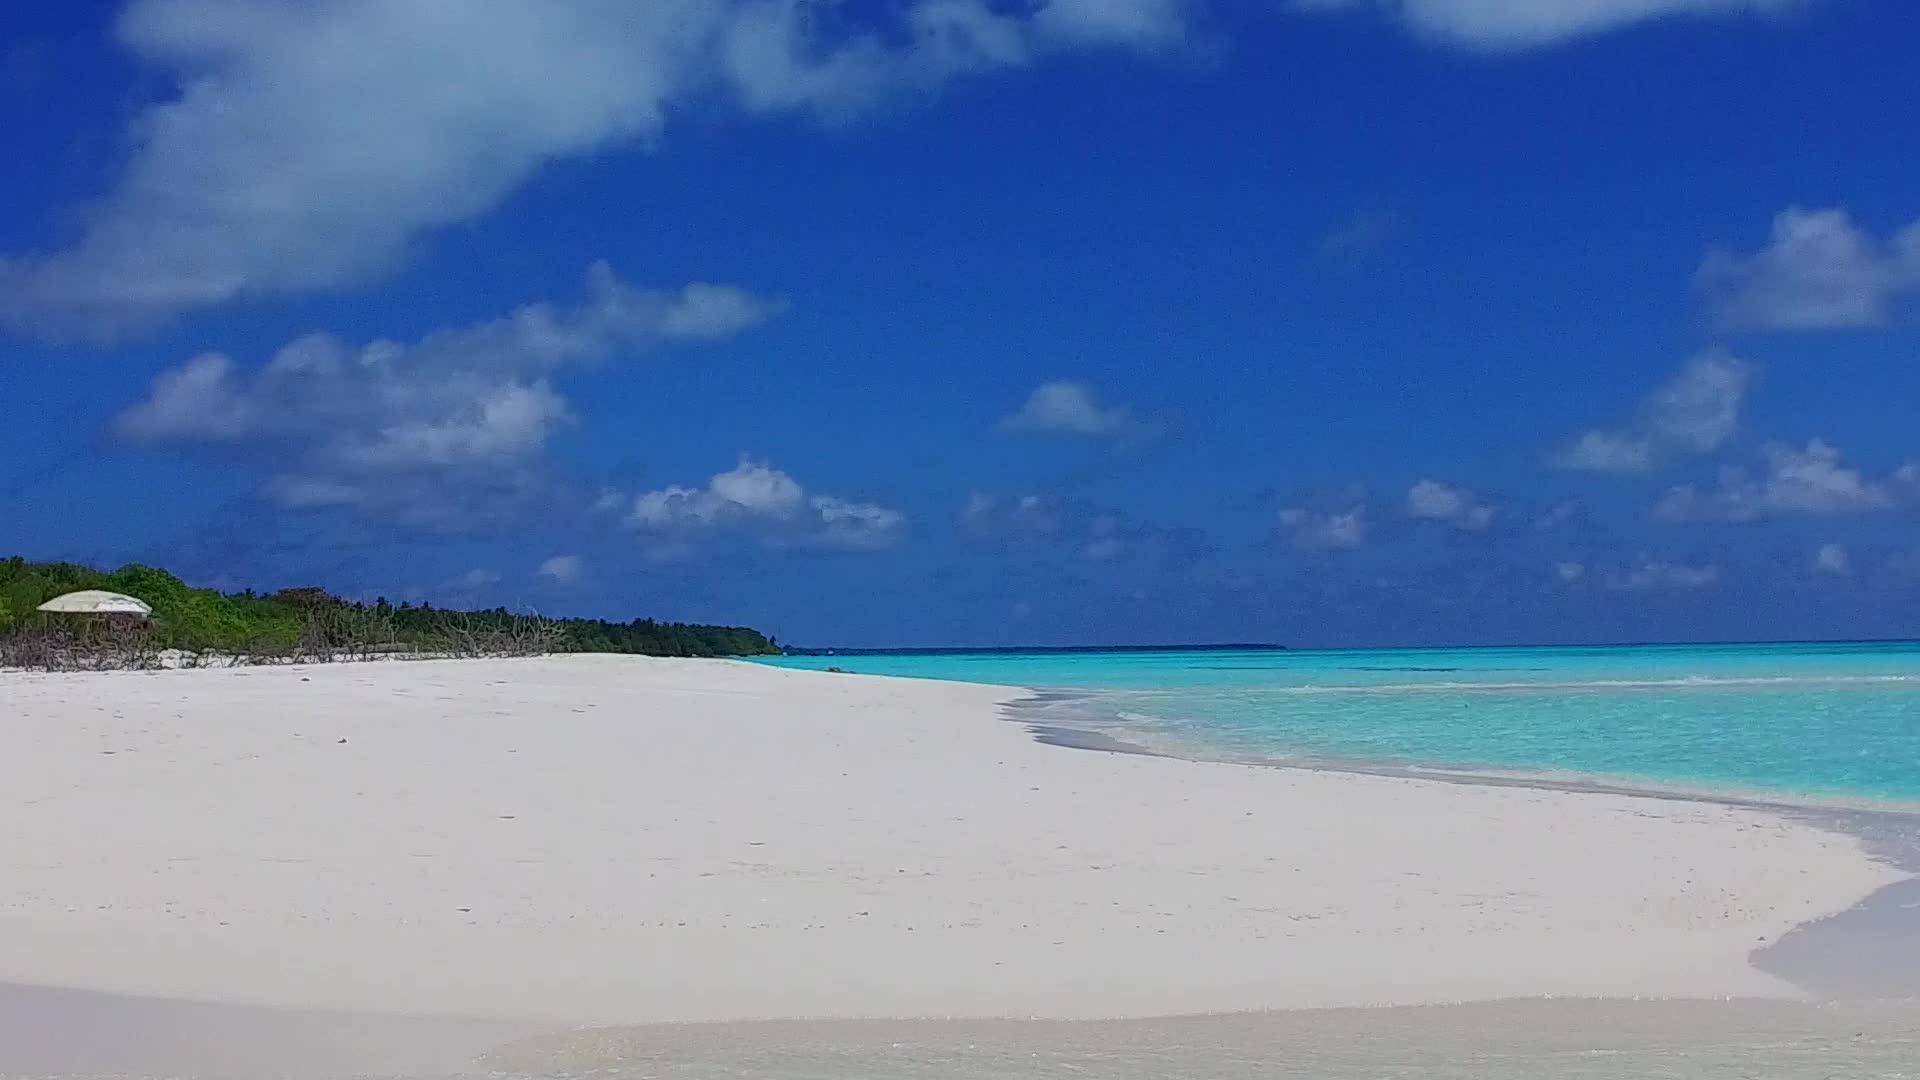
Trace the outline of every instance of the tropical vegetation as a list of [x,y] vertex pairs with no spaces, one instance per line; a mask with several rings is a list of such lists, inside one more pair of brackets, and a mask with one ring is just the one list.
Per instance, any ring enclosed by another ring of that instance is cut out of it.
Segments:
[[58,629],[62,618],[39,613],[36,607],[54,597],[77,590],[98,589],[134,596],[153,608],[146,639],[157,649],[236,656],[277,656],[379,652],[466,653],[493,651],[558,651],[688,657],[766,655],[781,651],[773,640],[750,628],[661,622],[646,617],[626,622],[537,616],[502,609],[464,610],[403,602],[347,600],[309,586],[262,594],[251,590],[235,593],[192,587],[165,570],[134,563],[109,572],[70,562],[34,562],[18,557],[0,561],[0,638]]

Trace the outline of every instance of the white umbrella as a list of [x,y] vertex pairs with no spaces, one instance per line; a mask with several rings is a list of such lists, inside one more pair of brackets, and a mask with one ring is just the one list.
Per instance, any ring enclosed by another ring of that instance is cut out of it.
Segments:
[[83,590],[62,595],[39,605],[38,610],[43,612],[69,614],[124,615],[145,618],[151,615],[151,607],[139,599],[126,595],[100,590]]

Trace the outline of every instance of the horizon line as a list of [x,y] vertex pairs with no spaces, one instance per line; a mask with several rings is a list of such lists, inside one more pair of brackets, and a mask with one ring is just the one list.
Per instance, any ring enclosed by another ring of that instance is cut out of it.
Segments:
[[970,646],[781,646],[783,656],[866,655],[919,655],[1087,653],[1096,652],[1187,652],[1232,651],[1301,652],[1422,651],[1521,649],[1639,648],[1792,645],[1869,645],[1920,644],[1920,636],[1853,638],[1796,638],[1558,642],[1520,642],[1465,644],[1308,646],[1273,643],[1209,643]]

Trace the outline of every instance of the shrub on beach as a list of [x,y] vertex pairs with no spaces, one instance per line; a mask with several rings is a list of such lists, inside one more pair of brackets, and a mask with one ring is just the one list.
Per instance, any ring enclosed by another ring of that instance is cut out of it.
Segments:
[[[553,619],[500,609],[461,611],[404,603],[350,601],[308,586],[267,594],[222,592],[190,586],[168,571],[134,563],[109,573],[73,563],[36,563],[17,557],[0,561],[0,638],[57,633],[62,626],[34,609],[57,595],[83,589],[101,589],[137,597],[153,609],[152,623],[140,632],[140,658],[162,649],[255,662],[276,659],[354,659],[376,654],[493,655],[575,652],[627,653],[683,657],[765,655],[780,651],[771,639],[749,628],[656,622],[650,618],[617,623],[594,619]],[[62,653],[42,640],[28,651],[16,646],[10,652],[39,658]],[[51,666],[52,662],[37,658],[31,666]]]

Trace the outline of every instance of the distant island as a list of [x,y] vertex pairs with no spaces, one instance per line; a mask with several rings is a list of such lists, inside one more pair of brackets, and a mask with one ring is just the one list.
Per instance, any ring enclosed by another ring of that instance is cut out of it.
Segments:
[[[34,562],[17,556],[0,562],[0,646],[60,631],[59,622],[37,612],[38,605],[68,592],[98,589],[132,596],[152,606],[152,620],[141,628],[140,643],[152,649],[266,658],[313,657],[379,653],[467,654],[529,652],[610,653],[678,657],[774,656],[782,651],[771,638],[751,628],[663,622],[644,617],[626,622],[527,615],[506,609],[464,610],[403,602],[346,600],[314,587],[290,588],[270,593],[227,593],[190,586],[168,571],[133,563],[111,572],[69,562]],[[0,647],[0,664],[4,664],[7,650]]]
[[1286,651],[1289,646],[1267,643],[1216,643],[1216,644],[1037,646],[983,647],[841,648],[837,647],[786,647],[782,651],[787,656],[933,656],[968,655],[1094,654],[1237,651],[1241,652]]

